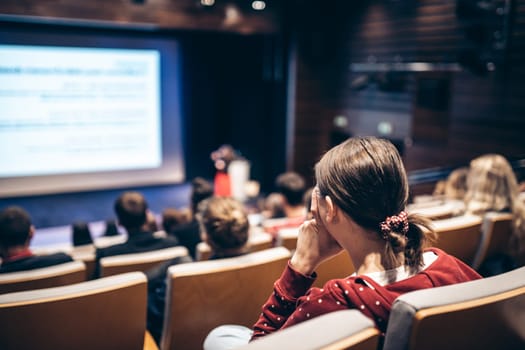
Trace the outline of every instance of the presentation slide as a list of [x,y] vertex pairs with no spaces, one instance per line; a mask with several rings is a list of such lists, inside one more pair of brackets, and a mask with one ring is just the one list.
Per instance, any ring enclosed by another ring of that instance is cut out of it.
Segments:
[[160,167],[162,160],[161,145],[160,91],[160,61],[159,52],[154,50],[140,50],[0,45],[0,127],[0,177],[27,176],[64,173],[95,172],[107,170],[142,169]]
[[181,183],[185,178],[179,67],[179,45],[175,39],[133,32],[115,32],[96,30],[64,30],[34,26],[13,26],[0,28],[0,198],[11,197]]

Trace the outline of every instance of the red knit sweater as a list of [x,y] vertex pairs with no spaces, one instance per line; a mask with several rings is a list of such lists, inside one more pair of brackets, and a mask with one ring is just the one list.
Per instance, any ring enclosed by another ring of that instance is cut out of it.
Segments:
[[297,272],[288,264],[282,275],[274,284],[274,291],[262,308],[262,314],[254,326],[253,339],[260,337],[273,332],[332,311],[347,309],[358,309],[367,316],[373,319],[380,330],[385,331],[392,304],[397,297],[404,293],[416,290],[464,282],[481,278],[479,274],[458,259],[436,248],[430,250],[437,254],[437,258],[430,266],[413,276],[406,279],[382,286],[370,278],[363,275],[331,280],[326,283],[323,288],[310,288],[316,276],[306,276]]

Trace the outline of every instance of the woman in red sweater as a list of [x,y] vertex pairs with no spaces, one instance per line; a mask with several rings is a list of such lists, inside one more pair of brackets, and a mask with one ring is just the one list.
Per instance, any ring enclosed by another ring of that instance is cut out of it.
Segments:
[[[357,309],[374,320],[380,330],[385,332],[392,303],[401,294],[415,290],[464,282],[480,278],[479,274],[457,259],[438,249],[423,249],[432,241],[434,234],[427,220],[416,215],[408,215],[405,211],[409,192],[407,176],[401,159],[396,149],[389,141],[372,137],[351,138],[328,151],[316,165],[315,172],[317,184],[312,194],[311,211],[314,219],[305,222],[300,229],[296,249],[284,272],[274,285],[274,291],[263,306],[261,316],[253,327],[252,340],[329,312],[346,309]],[[344,250],[349,254],[356,269],[354,274],[329,281],[321,288],[311,288],[316,276],[315,270],[325,260]],[[222,331],[216,328],[205,342],[205,349],[227,349],[213,339]]]

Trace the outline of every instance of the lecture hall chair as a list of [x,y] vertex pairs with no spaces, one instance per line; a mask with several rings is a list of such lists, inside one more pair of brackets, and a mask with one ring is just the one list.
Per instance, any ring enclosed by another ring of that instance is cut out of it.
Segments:
[[189,253],[186,247],[182,246],[177,246],[169,248],[161,249],[140,253],[126,254],[105,257],[100,260],[100,273],[101,277],[105,277],[123,273],[136,271],[145,272],[161,264],[177,257],[189,256]]
[[473,215],[464,215],[445,219],[432,221],[432,224],[438,236],[437,240],[432,246],[439,248],[465,262],[467,265],[472,266],[476,255],[480,246],[482,233],[481,231],[482,217]]
[[0,349],[5,350],[33,349],[52,350],[93,350],[126,350],[157,349],[156,345],[146,330],[147,280],[145,275],[139,271],[65,286],[0,295]]
[[290,257],[290,251],[283,247],[277,247],[232,258],[197,262],[172,266],[168,269],[165,317],[160,344],[161,350],[190,350],[201,349],[205,338],[212,329],[220,325],[229,324],[237,324],[251,327],[256,321],[260,315],[262,306],[272,292],[274,283],[282,273]]
[[525,349],[525,267],[505,273],[478,280],[445,286],[414,291],[402,295],[394,301],[388,323],[383,350],[415,350],[419,349],[432,350],[461,350],[468,349],[485,350],[500,349],[511,350]]
[[55,287],[67,285],[86,281],[86,268],[83,262],[78,261],[74,261],[47,267],[23,271],[0,274],[0,294],[16,292],[37,289]]
[[[246,248],[248,252],[253,252],[260,251],[266,249],[272,248],[273,244],[273,239],[270,234],[261,232],[261,233],[250,234],[247,244]],[[205,242],[201,242],[197,244],[196,251],[196,261],[202,261],[209,260],[212,254],[211,247]]]
[[322,315],[301,323],[268,335],[251,342],[248,345],[238,348],[238,350],[259,350],[276,349],[299,350],[377,350],[380,332],[375,326],[374,322],[359,311],[350,309],[337,311]]
[[476,254],[473,264],[473,268],[478,269],[482,265],[485,260],[500,254],[509,255],[510,247],[510,242],[512,234],[512,225],[513,215],[510,213],[505,213],[489,212],[484,215],[482,226],[482,234],[480,246]]

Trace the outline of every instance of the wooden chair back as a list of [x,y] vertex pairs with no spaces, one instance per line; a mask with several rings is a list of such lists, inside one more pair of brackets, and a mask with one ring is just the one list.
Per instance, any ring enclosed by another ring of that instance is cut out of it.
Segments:
[[512,234],[512,225],[513,215],[510,213],[500,213],[492,212],[486,214],[483,218],[481,243],[473,263],[473,268],[478,269],[485,260],[499,254],[509,254],[510,242]]
[[464,215],[447,219],[433,221],[433,225],[438,235],[437,241],[433,246],[437,247],[454,256],[471,266],[479,248],[481,240],[481,231],[482,217],[471,215]]
[[[272,237],[269,233],[257,233],[250,236],[247,243],[246,250],[249,252],[255,252],[260,251],[266,249],[272,248],[273,244]],[[210,246],[205,242],[201,242],[197,245],[196,252],[196,261],[202,261],[209,260],[212,254],[212,250]]]
[[399,350],[424,349],[428,350],[447,349],[473,349],[482,350],[497,349],[516,350],[525,348],[525,267],[491,277],[458,284],[409,292],[397,298],[392,307],[385,338],[383,350]]
[[168,270],[165,316],[160,347],[164,350],[188,350],[201,349],[205,338],[212,329],[220,325],[229,324],[237,324],[252,327],[260,315],[262,306],[273,290],[273,284],[282,273],[290,257],[290,252],[281,246],[232,258],[198,262],[171,266]]
[[323,315],[279,331],[252,342],[245,346],[240,347],[238,350],[256,350],[279,349],[310,350],[310,349],[329,350],[377,350],[378,346],[380,331],[376,329],[373,321],[357,310],[342,310]]
[[0,295],[0,348],[4,350],[26,349],[63,350],[69,349],[88,350],[96,349],[119,350],[143,349],[145,342],[147,291],[147,279],[143,273],[135,272],[66,286]]
[[0,274],[0,294],[16,292],[37,289],[62,286],[82,282],[86,280],[86,267],[81,261],[75,261],[42,268],[35,269],[24,271]]
[[112,276],[118,274],[136,271],[145,272],[157,266],[162,263],[178,257],[187,256],[189,255],[187,248],[182,246],[177,246],[169,248],[140,253],[126,254],[105,257],[100,260],[100,273],[102,277]]

